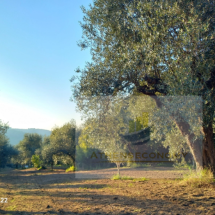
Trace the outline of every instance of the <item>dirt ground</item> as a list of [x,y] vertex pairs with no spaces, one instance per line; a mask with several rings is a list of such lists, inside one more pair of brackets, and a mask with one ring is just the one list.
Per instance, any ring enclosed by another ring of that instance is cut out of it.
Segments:
[[[215,214],[215,184],[196,188],[191,186],[181,185],[181,177],[184,172],[174,170],[170,168],[162,167],[150,169],[140,168],[134,169],[122,168],[121,175],[131,176],[137,180],[111,180],[110,177],[117,173],[116,169],[99,170],[89,171],[79,171],[75,173],[65,173],[65,170],[59,169],[53,172],[46,170],[38,171],[33,169],[23,170],[16,170],[4,172],[0,172],[0,198],[7,198],[7,203],[0,203],[0,214],[20,214],[24,215],[39,214],[79,214],[84,215],[91,214],[120,214],[118,215],[142,214]],[[144,181],[139,179],[141,176],[149,179]],[[5,199],[0,199],[0,201],[5,201]]]

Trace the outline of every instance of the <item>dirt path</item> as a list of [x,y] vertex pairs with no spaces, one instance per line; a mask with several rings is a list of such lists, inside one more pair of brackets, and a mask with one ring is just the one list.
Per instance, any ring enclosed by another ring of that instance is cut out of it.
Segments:
[[[213,184],[206,187],[201,187],[197,188],[189,186],[185,186],[180,185],[180,181],[172,178],[179,178],[182,173],[178,171],[173,171],[168,169],[158,170],[153,168],[153,170],[137,169],[122,169],[121,174],[135,178],[144,177],[151,179],[145,181],[137,180],[118,180],[114,181],[106,178],[116,173],[115,169],[70,173],[66,173],[62,169],[54,172],[42,171],[13,171],[6,173],[0,173],[0,198],[7,198],[7,203],[0,203],[0,214],[20,214],[24,215],[39,214],[79,214],[83,215],[92,214],[154,214],[215,214],[215,188]],[[96,175],[104,178],[102,179],[85,179]]]
[[[172,167],[152,167],[150,168],[121,168],[120,171],[120,175],[125,176],[129,176],[135,178],[141,178],[141,177],[157,179],[161,178],[164,179],[169,179],[182,178],[183,174],[189,173],[189,170],[177,170]],[[117,170],[115,168],[112,168],[108,169],[99,170],[83,171],[77,171],[75,175],[76,178],[90,179],[91,178],[108,178],[110,179],[113,175],[117,174]]]

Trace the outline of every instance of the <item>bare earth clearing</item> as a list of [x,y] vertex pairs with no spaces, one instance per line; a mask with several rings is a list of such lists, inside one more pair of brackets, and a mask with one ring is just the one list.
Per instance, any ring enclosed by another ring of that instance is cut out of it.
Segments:
[[[205,187],[196,188],[191,186],[182,186],[179,179],[183,173],[172,169],[172,168],[159,167],[154,169],[138,168],[134,169],[124,168],[121,169],[121,174],[135,178],[145,177],[150,179],[146,181],[136,180],[110,180],[110,177],[117,173],[116,169],[99,170],[89,171],[82,171],[74,173],[65,173],[65,170],[59,169],[53,172],[48,170],[38,171],[33,169],[23,170],[15,170],[7,172],[0,172],[0,198],[8,198],[8,203],[0,203],[0,214],[20,214],[24,215],[39,214],[79,214],[83,215],[92,214],[173,214],[215,214],[215,185],[209,185]],[[96,177],[100,177],[100,179],[91,179]]]

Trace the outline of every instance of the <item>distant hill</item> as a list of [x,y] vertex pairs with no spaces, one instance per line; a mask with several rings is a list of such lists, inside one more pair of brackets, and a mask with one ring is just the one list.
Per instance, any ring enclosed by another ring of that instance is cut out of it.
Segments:
[[22,140],[23,140],[25,132],[26,133],[36,133],[40,135],[45,136],[45,135],[48,136],[51,134],[51,131],[42,129],[28,128],[30,129],[23,129],[9,128],[7,131],[6,136],[9,138],[11,146],[12,145],[16,145]]

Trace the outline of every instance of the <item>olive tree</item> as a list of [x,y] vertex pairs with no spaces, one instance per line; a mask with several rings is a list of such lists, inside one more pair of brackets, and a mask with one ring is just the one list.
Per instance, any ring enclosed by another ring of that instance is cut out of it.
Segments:
[[87,119],[85,123],[84,128],[81,134],[80,139],[82,139],[84,135],[87,146],[98,149],[103,153],[103,160],[106,158],[112,163],[116,164],[118,170],[118,174],[120,174],[120,165],[126,162],[130,159],[126,154],[127,152],[127,146],[122,139],[122,135],[128,132],[129,126],[129,122],[128,124],[129,119],[128,114],[126,116],[126,102],[121,98],[117,99],[113,97],[97,97],[91,105],[95,104],[94,105],[94,111],[97,112],[96,116],[91,118],[87,117]]
[[72,164],[75,165],[75,152],[76,148],[75,139],[76,126],[74,121],[65,124],[61,127],[57,127],[53,128],[53,129],[50,136],[45,138],[44,137],[43,146],[40,152],[37,153],[41,153],[43,159],[46,164],[50,164],[53,170],[53,166],[55,162],[56,161],[60,159],[65,163],[68,164],[74,163]]
[[35,153],[41,146],[42,142],[42,136],[38,134],[35,133],[35,134],[26,133],[24,136],[23,140],[19,142],[19,144],[15,147],[18,149],[19,153],[19,158],[21,163],[19,164],[23,165],[25,164],[29,164],[31,163],[31,159],[32,157]]
[[[200,141],[191,128],[192,127],[184,116],[178,113],[178,117],[171,116],[177,128],[184,137],[186,136],[186,143],[193,155],[198,170],[202,169],[203,166],[212,168],[215,173],[215,152],[213,140],[213,130],[212,126],[214,117],[215,103],[215,89],[214,44],[215,46],[214,33],[214,1],[198,0],[193,0],[187,1],[181,0],[177,1],[165,0],[158,1],[138,0],[127,0],[122,2],[121,0],[95,0],[88,10],[82,7],[84,15],[84,21],[81,25],[83,30],[83,40],[79,42],[80,47],[84,49],[89,47],[91,50],[93,63],[88,63],[83,70],[77,69],[79,81],[73,83],[73,94],[72,99],[76,101],[79,109],[85,111],[92,110],[91,100],[96,96],[117,95],[122,92],[129,94],[137,93],[146,95],[153,98],[158,108],[165,108],[165,105],[160,98],[160,96],[199,96],[203,98],[203,106],[202,110],[203,114],[202,124],[200,129],[203,133],[203,148],[202,150],[198,143]],[[203,156],[199,157],[203,150]],[[73,77],[70,81],[74,81]]]
[[53,148],[56,155],[67,155],[72,161],[74,165],[75,163],[75,151],[76,147],[75,142],[75,137],[76,127],[75,122],[72,121],[72,122],[64,124],[62,127],[57,127],[52,130],[50,137],[50,144]]
[[8,124],[4,123],[0,120],[0,167],[2,167],[4,168],[7,163],[11,161],[12,157],[16,156],[18,155],[18,151],[12,146],[9,144],[9,140],[6,135],[7,129],[9,128]]

